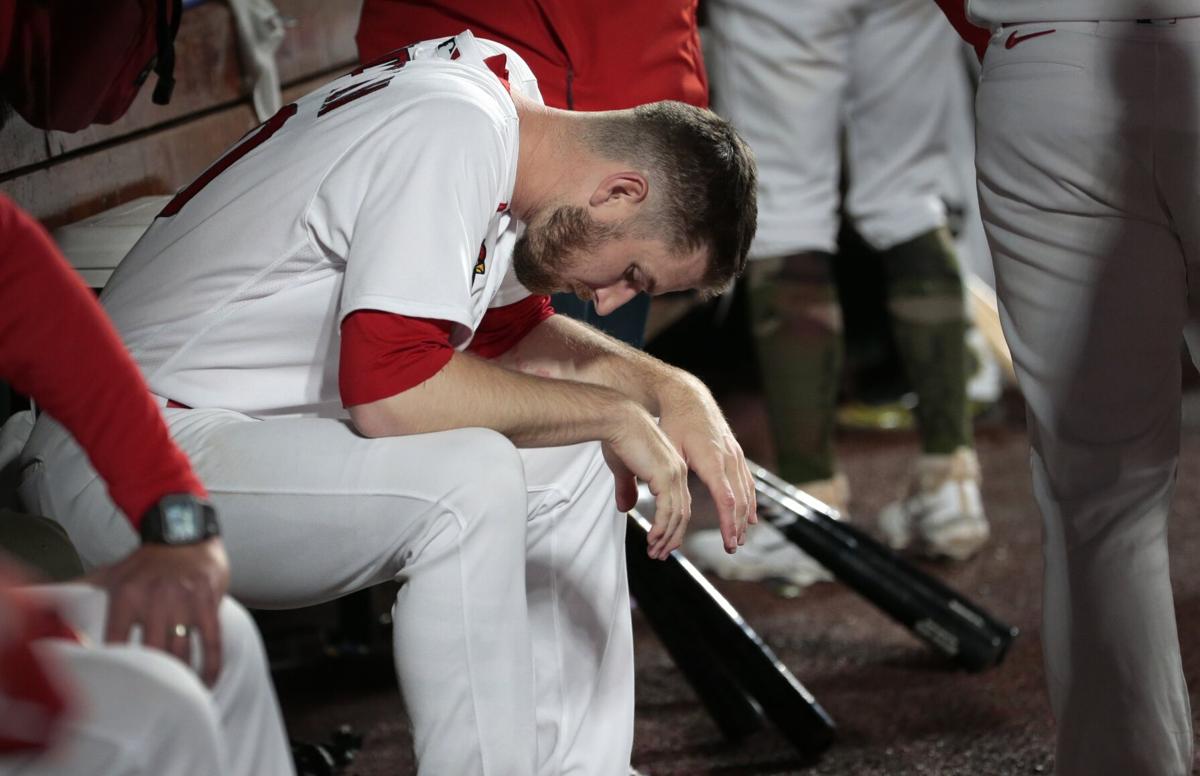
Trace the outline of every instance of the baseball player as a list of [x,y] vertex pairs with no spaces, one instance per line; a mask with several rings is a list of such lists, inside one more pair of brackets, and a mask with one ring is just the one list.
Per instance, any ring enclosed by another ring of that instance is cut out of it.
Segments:
[[[638,293],[725,287],[743,265],[755,223],[754,160],[731,128],[713,114],[674,102],[593,115],[544,108],[527,65],[509,49],[466,33],[401,48],[285,107],[177,194],[115,273],[102,298],[161,404],[173,437],[191,457],[221,513],[236,595],[253,606],[286,607],[317,603],[391,578],[402,583],[394,606],[396,667],[410,716],[420,774],[627,774],[633,722],[632,649],[624,562],[624,510],[636,501],[636,478],[647,482],[659,504],[649,552],[660,558],[679,545],[690,511],[686,476],[690,467],[716,496],[729,551],[734,551],[754,510],[753,486],[741,452],[711,396],[695,378],[553,313],[543,294],[569,290],[609,313]],[[120,520],[95,521],[109,507],[84,460],[53,422],[41,421],[23,455],[40,466],[23,493],[62,518],[86,562],[97,563],[123,551],[133,538]]]
[[[517,4],[478,0],[440,0],[436,4],[416,0],[365,0],[356,37],[361,61],[369,61],[406,42],[453,35],[464,26],[513,48],[534,72],[545,104],[555,108],[590,111],[620,109],[660,100],[677,100],[701,107],[708,106],[708,90],[696,20],[698,0],[658,0],[649,3],[632,0],[536,0]],[[564,293],[550,298],[556,311],[586,322],[627,343],[642,347],[651,298],[642,293],[613,313],[600,316],[592,303]]]
[[[208,513],[204,491],[185,458],[172,441],[133,363],[90,291],[56,251],[45,232],[9,200],[0,195],[0,375],[64,422],[102,473],[112,499],[131,520],[125,530],[133,538],[135,525],[143,537],[83,582],[32,589],[13,587],[28,582],[0,552],[0,774],[291,774],[291,758],[257,632],[245,610],[222,598],[229,572],[220,538],[189,533],[195,516]],[[7,437],[27,419],[19,415],[4,426]],[[199,678],[185,664],[198,666]]]
[[[956,55],[957,42],[927,0],[820,0],[798,3],[787,0],[714,0],[709,5],[710,71],[716,108],[743,132],[761,164],[762,217],[748,272],[748,302],[781,475],[844,512],[850,495],[845,478],[834,470],[832,434],[842,353],[841,316],[830,266],[838,229],[840,137],[844,131],[848,181],[844,211],[869,244],[883,253],[894,336],[920,402],[917,411],[923,454],[916,462],[903,499],[881,512],[879,525],[892,547],[963,560],[981,548],[989,533],[979,494],[979,468],[972,444],[966,397],[965,311],[959,267],[946,226],[946,211],[939,193],[946,176],[943,91],[935,87]],[[753,530],[745,552],[726,558],[715,534],[698,532],[687,541],[689,557],[725,576],[747,579],[782,577],[803,585],[828,575],[768,525]]]
[[1200,6],[1187,0],[1066,0],[1056,3],[973,0],[965,8],[989,38],[966,27],[963,2],[942,3],[971,39],[986,46],[976,104],[978,185],[983,218],[994,261],[1001,316],[1029,416],[1034,492],[1045,522],[1043,638],[1049,695],[1058,724],[1056,771],[1062,775],[1107,774],[1181,776],[1193,770],[1192,718],[1178,644],[1167,558],[1167,519],[1177,473],[1181,394],[1180,352],[1185,324],[1196,318],[1200,252],[1196,207],[1200,121],[1196,108],[1200,58]]

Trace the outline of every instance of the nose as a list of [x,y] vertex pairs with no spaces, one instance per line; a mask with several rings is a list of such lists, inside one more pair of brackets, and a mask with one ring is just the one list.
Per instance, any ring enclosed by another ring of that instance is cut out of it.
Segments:
[[597,314],[604,316],[609,314],[633,298],[638,293],[636,289],[626,284],[623,283],[616,285],[594,290],[594,304]]

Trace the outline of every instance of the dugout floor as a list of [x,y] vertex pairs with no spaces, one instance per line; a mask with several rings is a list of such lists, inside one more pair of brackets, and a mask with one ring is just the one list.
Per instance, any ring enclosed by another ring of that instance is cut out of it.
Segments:
[[[832,582],[820,585],[789,601],[775,596],[759,585],[744,583],[718,585],[839,723],[839,739],[817,764],[806,768],[771,730],[764,730],[737,746],[726,745],[651,632],[635,613],[637,660],[637,713],[634,761],[649,776],[799,774],[861,776],[916,774],[1033,774],[1053,772],[1049,709],[1044,695],[1039,636],[1040,525],[1031,500],[1024,433],[1017,410],[1004,419],[979,425],[978,448],[985,475],[984,496],[995,537],[982,555],[961,567],[925,566],[1022,631],[1002,667],[975,676],[953,669],[854,593]],[[388,661],[378,659],[285,677],[279,687],[291,735],[322,740],[336,724],[347,722],[366,734],[365,748],[346,773],[364,775],[412,773],[407,730]],[[1193,707],[1200,708],[1200,549],[1200,478],[1193,476],[1200,464],[1200,393],[1188,393],[1180,483],[1171,530],[1176,602]],[[916,446],[909,434],[854,433],[840,435],[841,458],[855,488],[853,514],[861,525],[892,495],[890,486],[871,488],[870,483],[898,483]],[[728,397],[727,408],[749,450],[762,443],[762,408],[753,395]]]

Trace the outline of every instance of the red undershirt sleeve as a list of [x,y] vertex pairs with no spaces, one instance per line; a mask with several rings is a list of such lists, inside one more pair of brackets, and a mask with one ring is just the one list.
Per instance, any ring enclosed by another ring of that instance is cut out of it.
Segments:
[[503,354],[513,347],[540,323],[555,314],[547,296],[528,296],[518,302],[506,306],[491,308],[486,312],[467,350],[485,359],[495,358]]
[[92,293],[61,256],[44,230],[9,200],[0,195],[0,376],[21,393],[32,397],[74,436],[107,486],[111,498],[137,528],[144,513],[165,494],[181,492],[207,495],[182,451],[174,444],[135,363]]
[[375,310],[358,310],[346,317],[341,326],[339,374],[339,388],[343,406],[348,407],[370,403],[405,391],[427,380],[443,368],[455,352],[450,343],[451,322],[407,316]]
[[[346,317],[341,326],[339,388],[343,405],[349,407],[374,402],[403,392],[424,382],[439,372],[455,353],[450,341],[453,324],[447,321],[406,316],[375,310],[358,310]],[[484,358],[495,358],[507,351],[539,323],[555,313],[546,296],[531,296],[511,305],[487,310],[467,351]]]

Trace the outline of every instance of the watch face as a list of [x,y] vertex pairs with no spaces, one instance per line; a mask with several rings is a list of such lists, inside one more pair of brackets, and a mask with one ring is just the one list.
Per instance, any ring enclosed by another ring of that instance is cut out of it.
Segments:
[[194,540],[203,533],[200,523],[200,510],[192,503],[170,503],[163,506],[163,538],[168,543],[186,543]]

